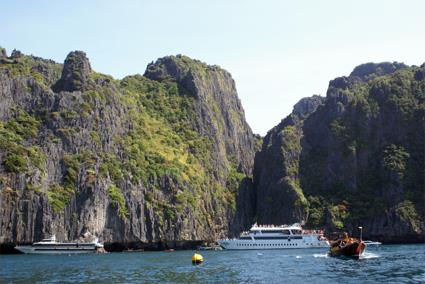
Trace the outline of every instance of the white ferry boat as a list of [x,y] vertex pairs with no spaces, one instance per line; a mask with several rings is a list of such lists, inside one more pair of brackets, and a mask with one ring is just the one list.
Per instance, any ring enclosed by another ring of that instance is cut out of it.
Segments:
[[103,249],[103,244],[99,243],[97,238],[90,242],[84,242],[80,243],[76,242],[70,243],[62,243],[56,241],[55,234],[51,238],[47,238],[28,246],[18,246],[14,248],[26,254],[65,254],[88,253],[92,253]]
[[330,245],[327,239],[323,235],[323,231],[317,230],[303,230],[300,224],[294,224],[290,226],[282,225],[284,226],[259,226],[255,224],[248,232],[243,232],[238,239],[225,239],[217,241],[224,249],[233,250],[260,249],[281,249],[304,248],[316,248],[329,247]]

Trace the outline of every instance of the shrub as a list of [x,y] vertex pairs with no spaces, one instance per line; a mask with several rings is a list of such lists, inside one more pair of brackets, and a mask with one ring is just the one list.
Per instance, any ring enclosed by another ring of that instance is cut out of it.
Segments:
[[407,161],[410,156],[408,152],[401,146],[397,146],[393,144],[391,144],[384,149],[383,154],[383,159],[384,167],[388,170],[396,172],[401,179],[404,175],[405,170]]
[[25,173],[29,171],[31,165],[43,171],[44,169],[45,154],[38,146],[32,146],[28,147],[26,141],[36,137],[38,133],[39,123],[36,119],[24,111],[20,110],[15,112],[15,117],[5,123],[0,122],[0,149],[6,153],[4,164],[7,171],[18,173]]
[[52,207],[52,208],[55,213],[59,213],[64,209],[71,199],[71,198],[75,191],[70,188],[66,188],[61,186],[57,184],[52,184],[54,185],[51,185],[47,193],[48,198],[49,202]]
[[17,154],[13,153],[8,153],[4,162],[4,164],[7,170],[11,172],[19,173],[23,173],[27,171],[28,167],[27,166],[27,162],[24,156],[22,155]]
[[128,215],[129,214],[127,209],[124,196],[122,192],[118,187],[113,184],[112,183],[109,187],[108,191],[110,199],[112,200],[114,205],[117,206],[120,218],[126,218]]

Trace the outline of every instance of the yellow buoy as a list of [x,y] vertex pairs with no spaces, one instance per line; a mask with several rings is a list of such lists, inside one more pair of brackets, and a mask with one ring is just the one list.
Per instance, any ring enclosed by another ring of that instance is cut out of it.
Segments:
[[201,255],[197,253],[195,253],[192,257],[192,263],[195,264],[201,264],[203,262],[203,258],[202,255]]

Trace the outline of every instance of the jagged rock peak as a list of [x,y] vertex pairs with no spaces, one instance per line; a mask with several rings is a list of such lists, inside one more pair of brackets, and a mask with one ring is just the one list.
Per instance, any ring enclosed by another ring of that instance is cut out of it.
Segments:
[[79,91],[83,90],[86,86],[90,79],[90,74],[92,71],[89,60],[87,57],[85,52],[81,51],[74,51],[70,52],[65,60],[63,68],[61,77],[55,86],[55,91],[68,91],[70,92],[75,91]]
[[11,54],[11,58],[16,59],[16,58],[20,58],[24,55],[23,54],[20,50],[14,49]]
[[182,80],[187,74],[188,68],[184,68],[189,64],[181,64],[185,61],[193,60],[185,56],[178,55],[176,56],[167,56],[162,58],[158,58],[156,62],[152,62],[148,65],[144,75],[145,76],[150,79],[153,80],[161,81],[167,78],[173,78],[178,81]]
[[423,63],[420,67],[415,73],[415,79],[419,81],[424,79],[425,77],[425,63]]
[[183,55],[178,55],[174,56],[167,56],[157,59],[157,61],[149,63],[144,74],[144,76],[152,80],[161,81],[168,79],[174,80],[178,82],[183,82],[189,79],[193,79],[194,73],[204,73],[204,71],[218,71],[223,73],[227,76],[231,77],[230,73],[216,65],[209,65],[199,60],[193,59],[187,56]]
[[300,117],[300,118],[304,118],[315,111],[318,107],[324,103],[325,99],[325,98],[318,95],[314,95],[312,96],[303,98],[297,102],[294,106],[292,113]]
[[7,54],[6,49],[0,46],[0,59],[5,58],[7,58]]
[[351,72],[350,77],[354,77],[355,76],[361,78],[361,79],[366,81],[372,79],[376,76],[380,76],[390,74],[400,69],[407,68],[408,66],[403,63],[395,62],[388,62],[374,63],[370,62],[368,63],[362,64],[354,68],[355,69]]

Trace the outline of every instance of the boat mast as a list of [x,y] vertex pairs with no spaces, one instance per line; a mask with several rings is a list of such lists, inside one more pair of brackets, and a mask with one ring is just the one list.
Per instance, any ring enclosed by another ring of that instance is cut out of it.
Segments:
[[360,241],[362,241],[362,226],[357,227],[359,228],[360,232]]

